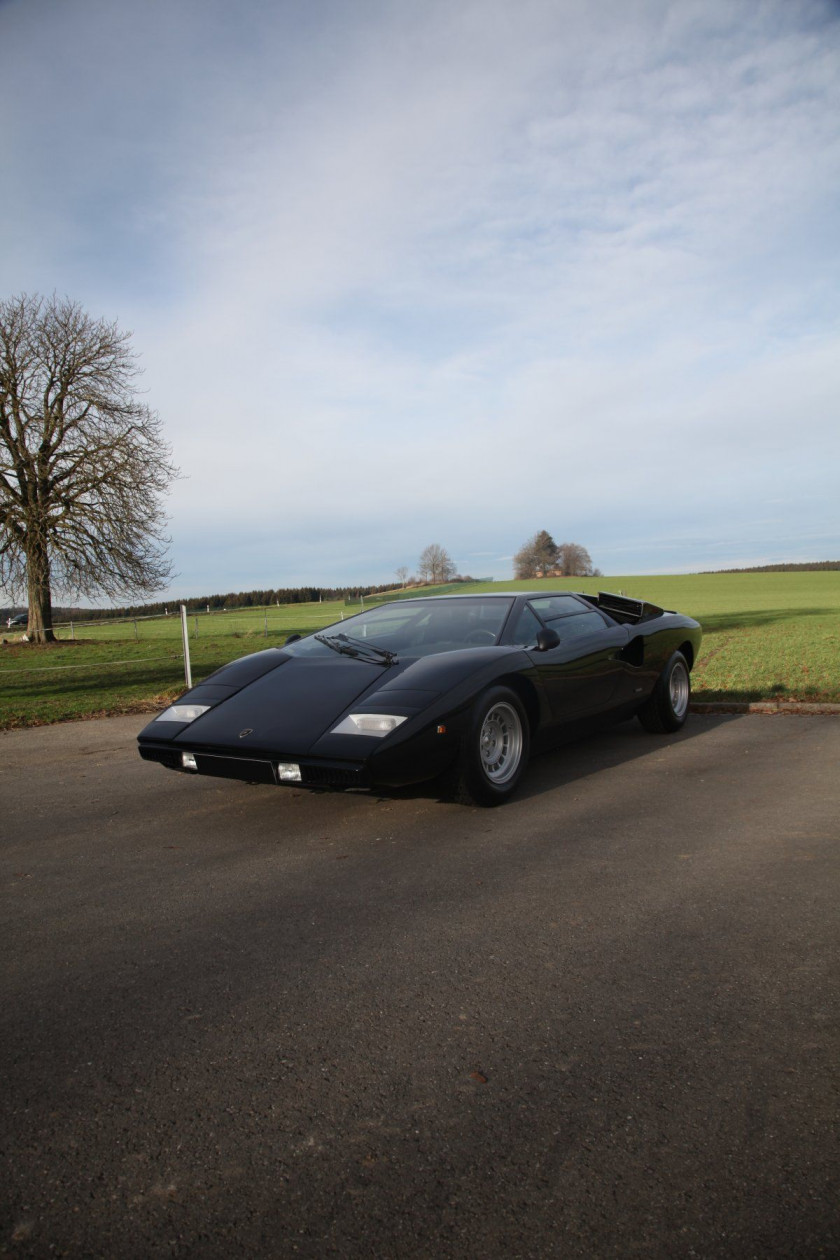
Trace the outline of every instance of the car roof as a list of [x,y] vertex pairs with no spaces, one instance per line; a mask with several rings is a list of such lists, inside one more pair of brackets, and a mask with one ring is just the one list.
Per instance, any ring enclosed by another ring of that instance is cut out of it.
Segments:
[[383,597],[380,603],[408,603],[433,599],[439,602],[448,601],[466,600],[479,598],[502,599],[522,598],[529,599],[536,598],[572,596],[580,597],[582,592],[566,590],[557,590],[553,591],[509,591],[448,593],[439,595],[432,594],[403,597],[396,595],[391,598]]

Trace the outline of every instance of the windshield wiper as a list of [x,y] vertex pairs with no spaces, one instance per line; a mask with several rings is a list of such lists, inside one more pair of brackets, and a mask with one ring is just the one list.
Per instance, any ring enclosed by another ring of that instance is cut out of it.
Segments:
[[313,637],[339,653],[348,655],[374,663],[389,666],[398,662],[396,653],[363,640],[353,638],[343,633],[331,636],[316,633]]
[[372,643],[362,640],[354,638],[343,633],[339,633],[336,637],[340,640],[350,645],[361,652],[367,652],[372,654],[384,663],[389,665],[397,662],[398,658],[396,653]]
[[338,641],[337,637],[329,637],[317,632],[313,637],[318,641],[324,644],[339,653],[358,657],[359,653],[352,646]]

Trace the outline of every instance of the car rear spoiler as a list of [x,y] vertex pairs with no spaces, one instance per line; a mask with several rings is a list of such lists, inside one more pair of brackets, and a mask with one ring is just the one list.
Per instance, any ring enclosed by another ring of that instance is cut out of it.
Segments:
[[592,601],[617,622],[635,624],[662,616],[665,611],[660,607],[644,601],[618,594],[605,592],[599,592],[597,598]]

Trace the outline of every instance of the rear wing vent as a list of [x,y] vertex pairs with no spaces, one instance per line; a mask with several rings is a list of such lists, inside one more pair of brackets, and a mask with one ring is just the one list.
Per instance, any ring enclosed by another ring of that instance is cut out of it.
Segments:
[[636,599],[613,593],[599,592],[597,602],[599,607],[617,622],[635,624],[661,616],[664,610],[658,606]]

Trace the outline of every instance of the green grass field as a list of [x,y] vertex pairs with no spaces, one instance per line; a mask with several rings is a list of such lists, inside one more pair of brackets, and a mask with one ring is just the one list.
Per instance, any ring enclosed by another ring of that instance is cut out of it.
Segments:
[[[695,616],[704,626],[704,643],[693,674],[694,699],[699,702],[777,700],[840,703],[840,572],[601,577],[471,585],[468,590],[564,589],[620,591]],[[21,643],[19,635],[5,634],[8,641],[0,651],[0,729],[115,713],[144,712],[163,706],[184,689],[180,617],[175,616],[115,624],[97,623],[87,626],[60,629],[61,642],[43,647]],[[353,613],[340,601],[190,616],[189,622],[193,680],[198,682],[229,659],[282,643],[292,632],[307,633]]]

